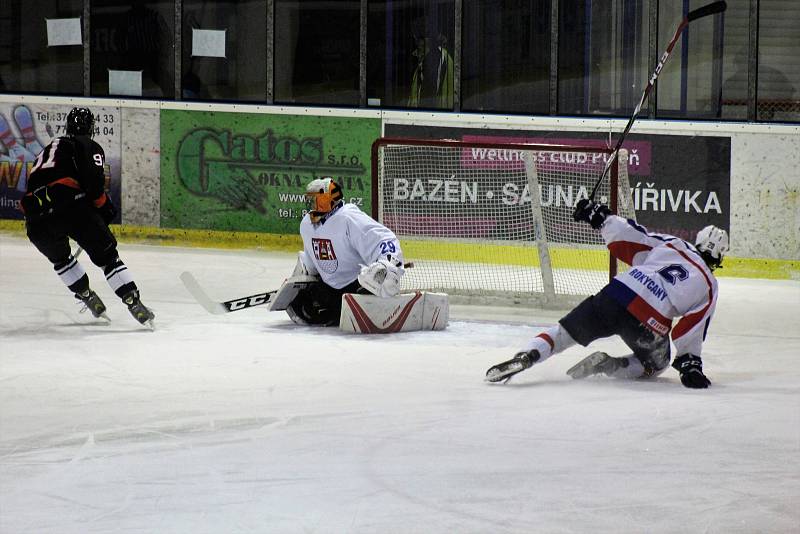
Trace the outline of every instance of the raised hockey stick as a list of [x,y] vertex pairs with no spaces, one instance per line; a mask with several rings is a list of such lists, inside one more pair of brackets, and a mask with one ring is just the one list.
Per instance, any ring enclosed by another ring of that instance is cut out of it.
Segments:
[[616,158],[623,142],[630,130],[641,109],[654,87],[655,81],[663,68],[680,36],[690,22],[714,14],[724,12],[728,6],[724,0],[720,0],[691,11],[683,18],[675,33],[661,57],[644,90],[640,100],[636,107],[625,128],[619,138],[614,149],[605,166],[603,172],[593,188],[589,198],[594,200],[597,189],[610,170],[611,166]]
[[182,272],[180,278],[186,288],[199,304],[210,313],[215,314],[224,314],[257,306],[268,304],[278,290],[259,293],[222,302],[213,301],[202,288],[192,274],[188,272]]

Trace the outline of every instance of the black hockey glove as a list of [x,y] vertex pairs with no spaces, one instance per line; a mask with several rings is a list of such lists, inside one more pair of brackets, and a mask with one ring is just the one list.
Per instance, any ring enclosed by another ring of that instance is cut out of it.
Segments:
[[702,367],[702,361],[700,357],[690,354],[685,354],[676,358],[672,364],[672,367],[679,371],[682,384],[686,387],[696,389],[708,388],[711,384],[710,380],[703,374]]
[[595,229],[600,229],[607,217],[612,212],[606,205],[595,202],[589,199],[581,199],[576,205],[573,215],[573,219],[578,222],[587,222]]
[[110,224],[115,218],[118,212],[116,207],[111,200],[110,197],[106,196],[106,200],[102,206],[95,208],[97,212],[104,221],[106,225]]

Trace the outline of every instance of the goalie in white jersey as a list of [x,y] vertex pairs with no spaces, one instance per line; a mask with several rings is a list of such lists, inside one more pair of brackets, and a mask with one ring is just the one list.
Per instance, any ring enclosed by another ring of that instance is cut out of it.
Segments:
[[303,242],[303,251],[299,253],[298,263],[293,275],[319,276],[319,281],[299,291],[285,310],[295,323],[331,326],[338,325],[342,306],[342,294],[347,293],[368,292],[381,297],[393,297],[399,293],[400,280],[404,273],[403,256],[398,239],[393,232],[360,210],[357,206],[344,202],[342,189],[332,178],[325,177],[311,180],[306,189],[309,210],[300,223],[300,232]]
[[633,221],[612,214],[607,206],[583,198],[577,205],[572,217],[577,221],[583,221],[600,230],[612,255],[630,265],[631,269],[618,275],[598,293],[586,299],[554,326],[537,335],[512,359],[492,367],[485,373],[488,382],[506,381],[516,374],[577,343],[586,346],[594,340],[618,334],[634,353],[624,357],[612,357],[602,352],[595,352],[570,369],[567,374],[577,379],[597,374],[630,379],[655,377],[663,372],[670,364],[670,333],[677,355],[672,365],[679,373],[682,384],[690,388],[707,388],[711,381],[703,374],[701,354],[703,342],[717,302],[718,286],[712,271],[720,266],[729,245],[727,231],[709,225],[698,233],[694,246],[674,236],[651,233]]

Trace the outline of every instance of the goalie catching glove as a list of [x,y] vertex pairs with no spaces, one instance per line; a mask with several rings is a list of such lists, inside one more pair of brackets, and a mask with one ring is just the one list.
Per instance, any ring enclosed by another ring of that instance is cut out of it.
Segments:
[[358,281],[362,287],[377,296],[386,298],[396,296],[399,292],[400,280],[404,273],[403,262],[394,257],[390,256],[386,256],[381,258],[369,265],[363,266],[358,277]]

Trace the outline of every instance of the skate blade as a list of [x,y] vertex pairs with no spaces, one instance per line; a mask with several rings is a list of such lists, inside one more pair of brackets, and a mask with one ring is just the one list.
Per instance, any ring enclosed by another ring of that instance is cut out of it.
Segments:
[[510,364],[504,369],[497,367],[490,368],[487,372],[484,381],[491,383],[496,383],[502,381],[506,383],[516,374],[524,370],[523,366],[520,362],[515,362]]
[[591,354],[566,371],[568,375],[574,379],[582,379],[592,375],[597,374],[595,367],[601,362],[608,357],[608,354],[599,351]]
[[110,323],[111,321],[106,312],[104,311],[98,315],[96,315],[86,306],[81,303],[78,303],[82,306],[78,313],[80,314],[89,313],[93,319],[102,319]]
[[104,312],[96,316],[89,311],[88,308],[84,308],[78,312],[81,314],[88,312],[90,316],[89,321],[94,324],[107,325],[112,322],[110,317]]

